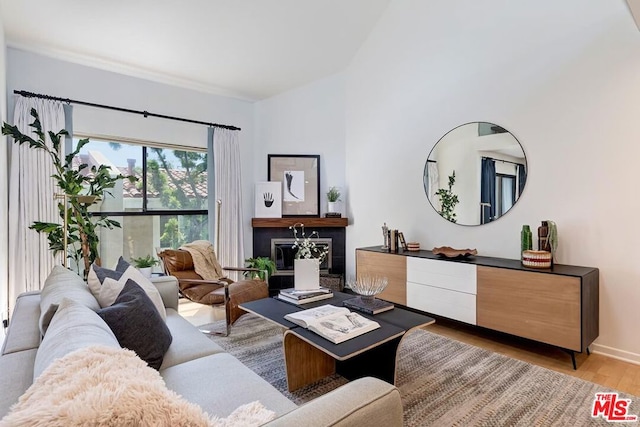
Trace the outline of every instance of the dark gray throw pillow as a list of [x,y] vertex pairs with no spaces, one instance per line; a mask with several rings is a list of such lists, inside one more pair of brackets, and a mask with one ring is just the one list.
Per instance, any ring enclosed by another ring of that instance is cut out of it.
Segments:
[[150,299],[142,288],[134,281],[129,278],[113,305],[100,309],[97,313],[107,324],[113,332],[121,346],[132,350],[150,366],[158,370],[162,364],[164,355],[172,342],[172,337],[170,331]]

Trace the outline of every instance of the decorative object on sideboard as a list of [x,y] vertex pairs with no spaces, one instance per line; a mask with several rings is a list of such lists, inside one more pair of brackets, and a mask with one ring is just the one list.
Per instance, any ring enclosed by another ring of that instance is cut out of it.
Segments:
[[399,247],[399,243],[398,230],[396,229],[392,229],[390,230],[389,231],[389,252],[396,253],[398,252]]
[[390,249],[389,248],[389,229],[386,223],[387,222],[384,222],[382,228],[383,240],[383,244],[381,248],[381,249],[386,250]]
[[410,251],[419,251],[420,249],[420,243],[418,242],[408,242],[407,245],[407,250]]
[[557,225],[554,221],[550,220],[546,220],[549,229],[548,240],[552,257],[552,265],[555,260],[558,244],[558,236]]
[[325,214],[325,218],[341,218],[342,216],[343,215],[339,212],[328,212],[326,213]]
[[298,217],[303,216],[320,217],[320,155],[284,155],[268,154],[268,180],[282,182],[282,217]]
[[551,252],[551,249],[549,241],[549,230],[547,221],[542,221],[540,226],[538,228],[538,251],[544,251]]
[[523,225],[521,232],[521,248],[520,257],[522,261],[524,252],[525,251],[533,249],[532,244],[532,233],[529,225]]
[[551,252],[546,251],[532,250],[524,250],[522,256],[522,262],[523,266],[531,268],[551,268],[552,262],[552,256]]
[[446,246],[441,247],[437,247],[433,248],[432,253],[438,255],[448,258],[464,258],[477,255],[477,249],[456,249]]
[[[445,134],[433,147],[425,163],[423,175],[423,185],[427,198],[433,209],[446,219],[461,225],[481,225],[497,220],[510,210],[519,200],[522,194],[527,180],[528,166],[523,148],[515,137],[503,127],[487,122],[473,122],[458,126]],[[459,182],[462,186],[455,192],[459,202],[455,207],[455,216],[454,220],[447,216],[450,206],[441,205],[443,195],[453,195],[453,182]],[[466,188],[474,188],[480,190],[473,192],[462,191]],[[448,182],[446,177],[455,169],[455,175],[451,175]]]
[[282,218],[282,182],[274,182],[257,182],[255,185],[255,218]]
[[405,251],[408,250],[407,242],[406,241],[403,233],[402,232],[398,232],[397,234],[399,242],[400,247]]

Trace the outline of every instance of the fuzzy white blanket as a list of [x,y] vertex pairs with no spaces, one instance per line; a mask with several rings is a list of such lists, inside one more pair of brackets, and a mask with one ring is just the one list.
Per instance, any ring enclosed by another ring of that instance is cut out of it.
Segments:
[[188,402],[176,393],[167,389],[159,373],[137,357],[133,351],[102,346],[91,346],[71,353],[53,362],[36,380],[0,422],[0,426],[188,426],[212,426],[217,427],[246,426],[257,426],[267,422],[275,417],[275,413],[266,409],[261,403],[256,401],[239,407],[225,419],[209,416],[196,405]]

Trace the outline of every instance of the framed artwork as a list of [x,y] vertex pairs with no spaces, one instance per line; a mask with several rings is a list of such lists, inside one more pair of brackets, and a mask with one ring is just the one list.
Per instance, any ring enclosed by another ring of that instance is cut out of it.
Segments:
[[320,155],[282,155],[268,154],[268,180],[281,182],[282,194],[282,217],[303,216],[318,217],[320,213]]
[[259,182],[255,184],[255,218],[282,218],[282,202],[281,193],[282,187],[281,182]]

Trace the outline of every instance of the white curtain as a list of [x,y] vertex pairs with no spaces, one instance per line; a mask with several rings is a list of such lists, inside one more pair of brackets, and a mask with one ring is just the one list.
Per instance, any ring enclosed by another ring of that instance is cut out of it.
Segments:
[[[231,267],[244,267],[244,251],[242,191],[241,178],[241,164],[238,131],[221,128],[214,128],[213,133],[213,155],[215,186],[215,198],[221,201],[220,214],[219,235],[215,237],[219,243],[219,249],[218,258],[221,265]],[[237,276],[230,274],[231,278],[238,280]],[[213,221],[210,211],[209,222]]]
[[[58,190],[53,178],[54,170],[50,157],[41,150],[30,148],[27,143],[20,145],[10,141],[9,208],[9,306],[11,312],[17,297],[21,292],[39,290],[55,264],[60,263],[61,257],[56,260],[49,249],[46,234],[41,234],[28,228],[34,221],[51,222],[60,222],[54,195]],[[37,139],[30,126],[34,120],[30,113],[33,107],[38,112],[43,132],[52,131],[56,133],[65,127],[65,118],[62,103],[42,99],[17,97],[14,115],[14,123],[22,133]],[[47,134],[46,141],[50,146],[51,142]]]
[[431,162],[431,161],[427,163],[428,173],[428,198],[436,210],[440,210],[440,203],[438,197],[435,195],[439,188],[439,177],[438,166],[436,162]]

